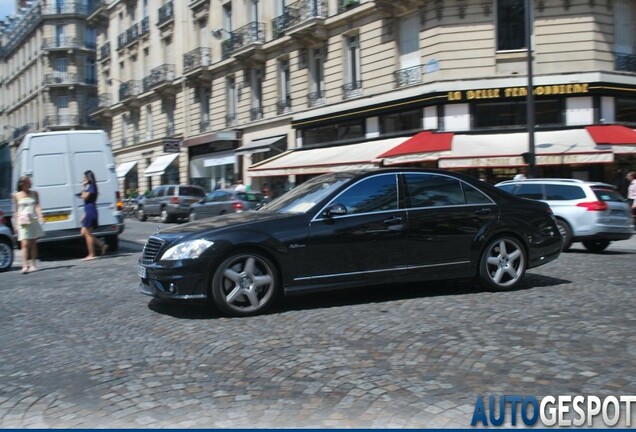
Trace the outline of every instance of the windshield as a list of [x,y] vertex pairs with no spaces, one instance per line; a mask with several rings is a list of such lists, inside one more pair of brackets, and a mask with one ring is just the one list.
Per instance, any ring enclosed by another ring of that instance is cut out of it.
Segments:
[[260,211],[284,213],[306,213],[316,205],[352,178],[353,174],[339,173],[323,175],[312,179],[291,190],[262,207]]

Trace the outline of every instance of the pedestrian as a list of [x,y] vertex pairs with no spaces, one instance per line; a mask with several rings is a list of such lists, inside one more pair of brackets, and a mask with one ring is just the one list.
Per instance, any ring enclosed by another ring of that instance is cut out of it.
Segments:
[[246,186],[244,185],[242,180],[238,180],[238,181],[234,189],[235,192],[246,192]]
[[84,188],[80,195],[84,201],[84,214],[81,221],[81,235],[85,238],[88,251],[88,255],[82,260],[87,261],[97,258],[95,254],[95,246],[99,247],[103,256],[106,252],[108,247],[106,243],[93,235],[93,230],[98,227],[98,215],[96,205],[98,191],[94,173],[88,169],[84,174],[83,184]]
[[22,273],[24,274],[38,270],[36,267],[37,251],[37,239],[43,237],[44,233],[41,225],[44,221],[42,214],[38,192],[31,190],[32,185],[31,180],[28,176],[21,176],[17,184],[17,190],[13,197],[16,210],[15,226],[18,234],[18,240],[21,244],[22,254]]
[[636,171],[631,171],[627,173],[626,178],[628,182],[627,198],[631,208],[631,212],[634,223],[636,226]]
[[514,176],[513,180],[523,180],[527,179],[526,170],[527,169],[523,168],[518,171],[518,173]]

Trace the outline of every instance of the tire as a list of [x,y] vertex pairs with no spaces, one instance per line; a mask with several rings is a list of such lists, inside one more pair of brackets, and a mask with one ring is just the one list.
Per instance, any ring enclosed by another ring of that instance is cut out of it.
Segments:
[[604,250],[609,246],[610,242],[609,240],[588,240],[582,242],[585,248],[589,251],[594,253],[598,253],[603,251]]
[[223,215],[227,214],[227,211],[223,210],[219,213],[219,215]]
[[138,220],[143,222],[147,220],[147,216],[143,208],[143,207],[140,206],[137,211],[137,216]]
[[8,271],[12,267],[14,256],[12,246],[9,240],[0,239],[0,272]]
[[484,251],[479,263],[479,281],[481,285],[488,289],[495,291],[510,290],[515,288],[522,279],[527,268],[527,256],[524,248],[520,241],[515,238],[508,236],[503,236],[490,241]]
[[572,234],[572,230],[569,224],[565,221],[561,219],[557,219],[557,226],[563,238],[562,251],[566,251],[571,247],[572,243],[573,236]]
[[188,218],[189,222],[195,222],[193,221],[198,220],[196,219],[196,215],[192,210],[189,214]]
[[216,307],[224,313],[234,316],[249,316],[263,312],[272,304],[277,296],[279,283],[276,268],[268,258],[257,252],[244,252],[234,254],[225,259],[217,268],[212,279],[211,289],[212,299]]
[[169,214],[166,208],[165,207],[161,209],[160,218],[160,222],[163,223],[168,223],[172,221],[172,216],[170,215]]
[[108,250],[114,252],[118,250],[119,240],[118,236],[116,235],[109,235],[111,236],[106,236],[104,240],[108,246]]

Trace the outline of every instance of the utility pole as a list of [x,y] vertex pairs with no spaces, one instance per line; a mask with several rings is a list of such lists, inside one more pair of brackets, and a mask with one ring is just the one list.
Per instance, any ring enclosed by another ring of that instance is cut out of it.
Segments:
[[532,47],[533,35],[533,0],[525,0],[526,39],[527,57],[527,102],[526,106],[527,116],[528,144],[528,157],[524,158],[528,166],[528,173],[530,178],[536,177],[535,133],[535,108],[533,88],[533,51]]

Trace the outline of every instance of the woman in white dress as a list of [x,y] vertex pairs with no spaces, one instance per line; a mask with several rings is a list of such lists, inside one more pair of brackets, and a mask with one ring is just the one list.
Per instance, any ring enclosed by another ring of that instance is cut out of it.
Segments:
[[22,274],[26,273],[36,271],[37,247],[36,240],[44,235],[41,225],[44,221],[39,200],[39,194],[35,191],[31,190],[31,179],[27,176],[23,176],[18,180],[17,191],[14,195],[14,200],[16,212],[14,220],[18,239],[21,243],[22,253]]

